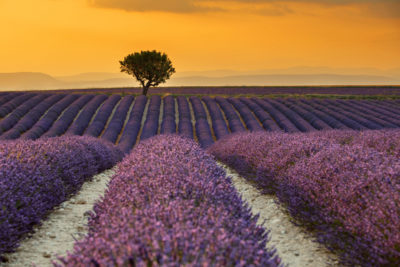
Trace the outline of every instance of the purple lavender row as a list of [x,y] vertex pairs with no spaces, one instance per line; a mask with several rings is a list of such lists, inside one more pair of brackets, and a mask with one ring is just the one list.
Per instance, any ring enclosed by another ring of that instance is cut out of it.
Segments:
[[[216,86],[206,87],[202,86],[198,87],[191,87],[173,87],[167,88],[161,87],[152,89],[152,93],[161,95],[167,93],[175,95],[250,95],[264,95],[299,94],[305,95],[310,94],[333,95],[352,95],[363,96],[367,95],[376,96],[387,96],[400,95],[400,87],[380,86],[361,86],[357,87],[349,86],[297,86],[261,86],[241,86],[243,87],[229,86],[222,87]],[[119,94],[123,93],[138,94],[142,93],[141,88],[115,88],[109,89],[105,88],[97,89],[77,89],[57,90],[53,90],[50,92],[65,93],[92,93],[97,94],[101,93],[114,94]]]
[[240,100],[243,103],[247,105],[249,109],[253,112],[264,128],[265,130],[270,131],[278,131],[278,132],[282,131],[282,130],[268,113],[265,111],[252,99],[242,97]]
[[353,108],[364,112],[364,110],[368,111],[366,113],[374,116],[378,118],[394,124],[398,126],[400,125],[400,115],[396,115],[393,111],[387,111],[371,104],[370,101],[345,101],[343,104],[343,101],[339,101],[344,105],[350,106]]
[[108,98],[99,109],[95,117],[91,123],[87,128],[85,131],[84,135],[92,136],[94,137],[98,137],[102,132],[113,110],[117,103],[121,100],[121,96],[119,95],[113,95],[109,97]]
[[0,167],[1,171],[0,180],[0,217],[0,263],[2,254],[14,251],[19,244],[19,240],[32,230],[32,227],[46,217],[53,207],[61,203],[78,191],[83,183],[95,174],[113,166],[122,157],[122,153],[112,145],[93,138],[83,137],[59,137],[61,138],[40,139],[35,141],[29,140],[4,141],[0,143]]
[[388,105],[382,100],[378,101],[368,100],[370,101],[365,101],[371,109],[378,109],[385,112],[391,114],[388,116],[392,117],[399,118],[400,115],[398,110],[397,107],[393,107],[392,105]]
[[291,215],[317,233],[318,240],[341,255],[342,264],[354,266],[398,266],[400,262],[400,208],[400,134],[400,130],[340,131],[334,130],[303,134],[245,133],[228,137],[215,143],[209,150],[217,159],[234,168],[248,179],[253,181],[266,192],[277,194],[281,202],[285,203]]
[[217,102],[223,111],[224,112],[229,124],[230,131],[233,133],[239,132],[246,131],[246,129],[240,120],[240,119],[238,115],[231,104],[224,98],[222,97],[215,97],[216,102]]
[[147,103],[147,97],[140,95],[135,100],[134,106],[131,111],[130,117],[123,131],[120,139],[118,145],[123,152],[128,153],[136,143],[138,134],[140,130],[141,126],[142,119],[145,107]]
[[105,95],[97,95],[88,103],[87,104],[77,118],[68,129],[66,133],[66,134],[73,135],[82,135],[89,124],[93,116],[98,109],[101,104],[109,97]]
[[295,103],[288,101],[285,99],[279,99],[276,101],[278,101],[301,116],[303,118],[307,120],[315,129],[322,130],[330,130],[333,128],[328,124],[326,123],[321,119],[314,113],[307,110],[302,107],[296,102]]
[[22,95],[22,93],[4,93],[0,98],[0,109],[1,107],[1,106],[5,104],[14,98],[18,96]]
[[7,140],[16,139],[20,137],[22,133],[23,133],[30,129],[43,115],[48,109],[63,98],[66,96],[64,95],[57,94],[51,96],[47,98],[28,112],[24,117],[22,117],[14,127],[2,135],[0,136],[0,140]]
[[255,117],[251,110],[242,102],[239,99],[231,97],[227,99],[236,109],[239,113],[243,119],[249,131],[260,131],[264,130],[260,124]]
[[49,109],[46,113],[33,127],[23,134],[20,137],[26,140],[35,140],[43,135],[50,128],[60,115],[63,111],[65,109],[79,97],[79,95],[68,95]]
[[367,130],[368,128],[356,121],[347,117],[347,116],[341,113],[331,109],[331,107],[327,107],[318,103],[314,100],[309,100],[301,99],[300,101],[311,106],[311,107],[331,116],[345,125],[351,129],[358,130]]
[[161,101],[161,97],[157,95],[150,97],[150,102],[149,104],[146,118],[140,138],[140,140],[144,140],[153,136],[157,134],[159,122],[160,109]]
[[372,100],[370,101],[373,105],[378,106],[387,109],[391,111],[397,115],[398,116],[400,116],[400,106],[393,101],[386,100],[382,100],[376,101],[378,100]]
[[396,115],[393,111],[389,111],[384,109],[380,106],[376,106],[371,103],[371,101],[361,101],[349,100],[345,102],[347,102],[360,107],[365,108],[373,112],[380,114],[386,118],[391,119],[393,119],[397,121],[400,120],[400,115]]
[[394,124],[387,121],[385,117],[380,114],[369,111],[371,110],[359,108],[358,106],[354,106],[351,104],[349,104],[345,101],[338,100],[336,101],[327,100],[327,102],[337,106],[342,109],[353,114],[362,118],[368,121],[378,125],[382,127],[383,128],[395,128],[399,127],[395,125]]
[[222,113],[220,109],[215,100],[207,96],[203,97],[202,98],[203,102],[205,103],[211,116],[212,126],[214,132],[217,140],[229,134],[231,134],[230,133]]
[[348,118],[360,124],[369,129],[373,129],[378,130],[383,128],[382,126],[374,122],[364,118],[352,112],[347,111],[335,102],[337,101],[319,100],[315,100],[315,103],[325,106],[334,112],[336,112],[342,114]]
[[189,99],[192,105],[196,121],[195,126],[196,131],[196,135],[201,146],[201,147],[205,148],[209,146],[214,142],[209,124],[207,120],[207,115],[201,101],[198,97],[190,97]]
[[0,95],[0,106],[12,99],[14,97],[16,96],[11,93],[5,92],[1,92]]
[[118,167],[118,171],[114,176],[103,199],[94,206],[95,213],[89,219],[89,235],[84,239],[75,243],[74,251],[61,260],[63,266],[280,266],[280,260],[271,247],[265,248],[268,241],[268,233],[256,223],[257,217],[251,215],[249,208],[245,205],[222,168],[218,166],[211,156],[204,151],[194,141],[175,135],[160,135],[139,143]]
[[52,137],[59,136],[65,133],[75,118],[76,116],[83,107],[85,105],[95,96],[93,95],[82,95],[70,105],[60,117],[52,126],[42,137]]
[[390,102],[391,104],[400,108],[400,102],[398,98],[397,99],[385,100],[386,101]]
[[347,126],[335,118],[331,116],[330,115],[318,110],[307,104],[297,99],[286,99],[286,101],[292,103],[289,105],[291,105],[302,108],[308,111],[312,114],[314,114],[320,119],[334,129],[350,130],[351,128]]
[[38,94],[25,93],[27,94],[18,95],[20,96],[15,97],[0,107],[0,118],[4,118],[5,117],[16,108],[23,103],[29,99],[34,97]]
[[179,134],[188,138],[193,139],[194,137],[193,132],[193,128],[191,115],[189,105],[186,97],[182,96],[178,96],[177,99],[179,116],[178,131]]
[[163,117],[160,132],[162,134],[169,134],[176,133],[175,111],[175,100],[173,96],[166,96],[163,100]]
[[4,119],[0,121],[0,135],[12,128],[12,127],[18,123],[18,121],[34,107],[39,103],[45,99],[49,97],[49,94],[41,94],[33,97],[28,100],[20,105],[5,118]]
[[101,138],[109,141],[113,143],[115,143],[124,125],[125,119],[127,116],[130,107],[134,99],[135,98],[131,95],[124,97],[119,104],[107,128],[104,132]]
[[265,102],[267,102],[273,106],[288,118],[300,131],[305,132],[309,132],[317,130],[308,122],[300,116],[298,114],[279,102],[275,100],[271,99],[264,99]]
[[273,106],[269,103],[265,101],[261,100],[263,99],[254,98],[253,100],[262,108],[270,114],[271,116],[282,129],[286,132],[292,133],[299,132],[299,130],[289,119]]

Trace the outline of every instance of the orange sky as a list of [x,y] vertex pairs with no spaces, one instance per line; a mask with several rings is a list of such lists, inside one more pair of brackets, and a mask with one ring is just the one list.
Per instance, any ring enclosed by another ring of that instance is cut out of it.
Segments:
[[295,66],[368,67],[387,69],[400,67],[400,5],[398,0],[293,0],[289,1],[269,0],[74,0],[0,0],[0,72],[36,71],[54,75],[66,75],[87,72],[119,72],[119,61],[130,52],[155,49],[168,53],[177,71],[226,69],[245,70],[284,68]]

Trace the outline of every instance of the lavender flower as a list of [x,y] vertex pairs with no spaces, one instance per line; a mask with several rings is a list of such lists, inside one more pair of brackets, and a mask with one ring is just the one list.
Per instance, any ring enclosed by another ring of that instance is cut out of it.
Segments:
[[221,167],[192,140],[174,135],[160,135],[141,142],[132,151],[118,166],[118,171],[112,179],[103,199],[94,206],[95,213],[89,220],[89,235],[83,240],[75,243],[74,252],[61,259],[62,266],[86,266],[90,265],[105,266],[115,265],[122,266],[273,266],[280,266],[280,260],[273,249],[265,249],[269,234],[262,228],[256,225],[256,217],[252,216],[249,210],[237,193]]

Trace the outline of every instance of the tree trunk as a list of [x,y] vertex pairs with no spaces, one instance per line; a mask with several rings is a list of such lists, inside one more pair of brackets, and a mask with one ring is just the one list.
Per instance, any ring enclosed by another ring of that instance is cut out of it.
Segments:
[[147,93],[149,89],[149,86],[143,86],[143,89],[142,94],[145,96],[147,96]]

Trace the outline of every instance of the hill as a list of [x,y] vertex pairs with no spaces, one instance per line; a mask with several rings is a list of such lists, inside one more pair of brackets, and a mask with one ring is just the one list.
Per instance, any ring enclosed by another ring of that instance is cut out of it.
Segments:
[[[285,70],[249,71],[238,71],[224,70],[193,72],[186,72],[178,73],[171,78],[167,83],[161,86],[270,86],[337,85],[400,85],[400,75],[394,75],[348,74],[341,74],[323,73],[322,70],[329,71],[345,72],[345,70],[325,69],[303,68],[299,67]],[[94,72],[85,73],[67,76],[51,76],[47,74],[38,72],[19,72],[15,73],[0,73],[0,91],[64,89],[97,88],[127,87],[140,86],[132,77],[122,73]],[[349,73],[359,73],[355,71],[349,71]],[[372,72],[372,70],[363,70],[366,72]]]

